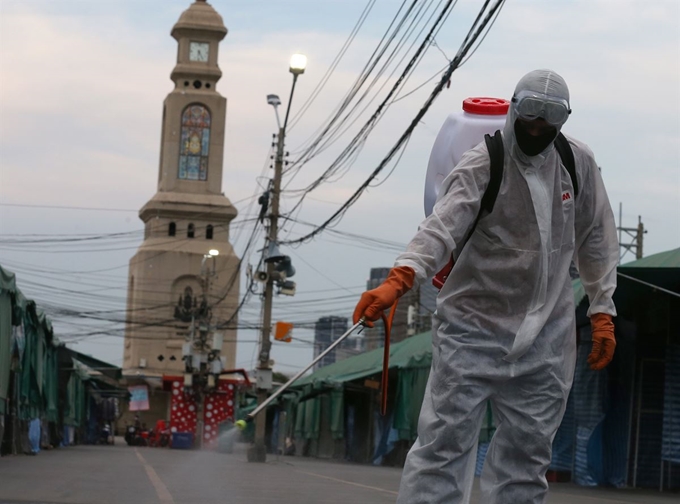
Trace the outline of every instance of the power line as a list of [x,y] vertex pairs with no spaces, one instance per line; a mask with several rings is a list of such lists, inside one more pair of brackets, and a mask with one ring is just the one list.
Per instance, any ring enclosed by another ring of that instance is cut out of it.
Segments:
[[[480,27],[475,32],[475,27],[486,10],[490,0],[486,0],[476,20],[458,53],[428,99],[409,126],[379,165],[368,178],[342,206],[328,219],[314,230],[301,238],[280,242],[287,244],[296,244],[309,240],[325,229],[332,223],[346,212],[346,210],[356,202],[363,192],[384,168],[407,140],[444,87],[451,76],[489,22],[506,0],[497,0],[484,19]],[[445,12],[441,11],[440,19]],[[448,5],[453,1],[449,0]],[[429,34],[426,43],[430,36]]]
[[[36,208],[49,209],[75,210],[98,211],[125,212],[131,212],[138,213],[139,209],[110,208],[102,207],[73,206],[63,205],[26,204],[21,203],[0,203],[0,206],[11,207]],[[230,203],[233,205],[246,201],[251,198],[245,198]]]
[[[333,126],[340,118],[344,112],[366,81],[371,73],[375,68],[403,24],[414,8],[418,0],[413,1],[398,23],[397,22],[400,14],[406,4],[407,0],[403,0],[397,12],[362,70],[350,89],[345,95],[330,117],[324,122],[325,126],[320,126],[317,130],[303,145],[310,143],[310,147],[305,147],[303,152],[294,164],[298,164],[310,154],[321,139],[326,136]],[[397,23],[393,32],[391,28]],[[294,167],[292,166],[288,171]]]
[[324,88],[340,62],[351,45],[372,9],[376,0],[369,0],[363,10],[360,16],[346,40],[324,75],[310,95],[303,104],[298,113],[292,117],[288,129],[290,132],[303,116]]
[[342,164],[360,148],[391,104],[392,98],[406,81],[425,53],[430,46],[430,41],[441,27],[458,0],[449,0],[436,19],[426,37],[414,54],[389,92],[369,119],[336,159],[325,171],[321,176],[301,191],[302,195],[292,211],[299,207],[307,194],[313,190],[335,173]]

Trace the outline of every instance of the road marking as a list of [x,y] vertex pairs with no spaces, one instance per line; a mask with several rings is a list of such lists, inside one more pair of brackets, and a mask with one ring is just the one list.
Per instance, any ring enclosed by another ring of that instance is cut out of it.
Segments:
[[[589,501],[598,501],[611,503],[622,504],[632,504],[636,501],[612,499],[604,497],[600,497],[596,496],[579,494],[566,492],[558,494],[553,495],[567,496],[571,496],[576,498],[580,497],[588,500]],[[547,494],[550,495],[550,492]]]
[[136,447],[135,452],[138,458],[144,467],[149,478],[157,493],[159,500],[163,504],[176,504],[172,496],[163,482],[151,465],[147,463]]
[[328,476],[310,472],[298,470],[296,472],[334,481],[339,482],[358,487],[374,490],[391,494],[398,495],[398,492],[393,491],[381,488],[357,483]]

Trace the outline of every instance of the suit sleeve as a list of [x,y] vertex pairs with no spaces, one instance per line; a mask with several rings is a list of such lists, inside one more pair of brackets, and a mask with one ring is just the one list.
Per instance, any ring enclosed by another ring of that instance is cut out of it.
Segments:
[[619,258],[619,247],[616,227],[613,213],[599,169],[592,153],[586,146],[581,145],[576,159],[580,177],[579,184],[581,189],[576,200],[575,231],[575,257],[582,283],[590,301],[588,316],[598,313],[604,313],[616,316],[616,311],[613,300],[613,295],[616,288],[616,270]]
[[490,175],[489,156],[485,143],[483,142],[465,153],[458,164],[444,180],[439,195],[432,212],[420,225],[418,231],[407,247],[406,251],[397,258],[395,266],[408,266],[415,270],[417,283],[425,282],[446,265],[453,253],[456,257],[475,221],[481,205],[481,199],[488,184]]

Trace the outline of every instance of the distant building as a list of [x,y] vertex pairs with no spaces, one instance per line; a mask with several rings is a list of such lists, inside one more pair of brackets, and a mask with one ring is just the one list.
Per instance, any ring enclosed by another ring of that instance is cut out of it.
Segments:
[[[391,330],[391,342],[399,342],[410,336],[427,331],[431,328],[431,316],[435,310],[438,291],[431,283],[427,282],[406,293],[399,301]],[[373,328],[366,328],[364,332],[365,349],[370,350],[384,346],[384,326],[379,320]],[[382,267],[371,269],[367,286],[368,290],[376,288],[385,281],[391,268]]]
[[[320,318],[315,324],[314,353],[315,358],[330,346],[335,341],[349,329],[347,317],[329,316]],[[361,338],[354,338],[350,337],[330,352],[320,361],[315,365],[314,370],[315,370],[361,352],[362,341],[358,345],[356,340]]]
[[352,334],[335,349],[335,361],[337,362],[354,356],[364,352],[365,350],[365,340],[363,334]]

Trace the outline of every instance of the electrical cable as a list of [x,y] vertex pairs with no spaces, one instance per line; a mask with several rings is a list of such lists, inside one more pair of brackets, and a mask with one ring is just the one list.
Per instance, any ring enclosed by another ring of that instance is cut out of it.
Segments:
[[364,125],[359,132],[345,149],[341,153],[325,172],[315,181],[302,190],[302,196],[299,202],[294,206],[293,211],[301,204],[306,194],[310,192],[320,185],[329,175],[333,173],[342,162],[355,148],[359,139],[364,138],[371,132],[381,117],[382,112],[390,106],[390,101],[395,94],[405,81],[421,59],[430,46],[430,41],[441,27],[443,23],[450,13],[452,8],[457,4],[457,0],[449,0],[438,16],[425,39],[420,45],[401,74],[399,78],[368,121]]
[[[382,57],[384,52],[400,29],[404,21],[413,9],[418,0],[414,0],[403,16],[395,29],[395,32],[390,35],[392,28],[397,21],[398,17],[406,4],[407,0],[403,0],[397,12],[392,19],[388,27],[359,75],[349,90],[327,120],[313,133],[307,141],[303,142],[301,148],[305,152],[299,158],[303,159],[307,153],[312,151],[314,147],[314,142],[324,137],[328,132],[335,122],[337,122],[345,109],[351,102],[363,85],[368,77]],[[311,142],[310,147],[302,147]],[[297,153],[297,149],[292,152]]]
[[316,86],[309,97],[305,101],[298,112],[292,116],[288,127],[288,131],[292,130],[313,103],[325,86],[340,62],[351,45],[372,9],[376,0],[369,0],[363,10],[360,16],[340,50],[333,60],[331,64],[322,78]]
[[[290,245],[302,243],[312,238],[325,229],[339,217],[343,215],[349,207],[355,203],[364,191],[388,163],[410,136],[422,118],[428,110],[464,57],[498,10],[504,4],[505,0],[497,0],[494,4],[482,22],[481,26],[475,31],[476,21],[456,56],[426,102],[408,127],[378,166],[368,178],[355,192],[332,216],[310,233],[298,239],[285,241],[280,243]],[[483,15],[491,0],[486,0],[479,14],[478,19]]]

